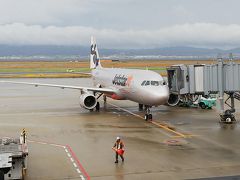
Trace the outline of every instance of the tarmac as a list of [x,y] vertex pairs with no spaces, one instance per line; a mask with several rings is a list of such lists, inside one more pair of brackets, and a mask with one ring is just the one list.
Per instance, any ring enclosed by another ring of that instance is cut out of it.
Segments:
[[[26,180],[53,179],[81,179],[108,180],[169,179],[192,179],[207,178],[220,179],[225,177],[230,179],[240,177],[240,131],[239,124],[223,128],[218,124],[219,116],[216,108],[209,110],[203,110],[199,108],[187,108],[162,106],[152,108],[154,122],[145,122],[143,118],[144,112],[139,111],[136,103],[128,101],[115,101],[107,98],[107,105],[101,100],[101,112],[90,112],[79,107],[79,91],[64,89],[11,84],[1,84],[0,95],[0,137],[18,137],[22,129],[26,129],[28,136],[29,153]],[[91,86],[91,81],[86,78],[74,79],[12,79],[10,80],[85,86]],[[117,136],[121,137],[125,144],[125,162],[114,163],[115,159],[115,152],[111,149]],[[236,101],[237,108],[236,119],[240,121],[240,103]]]

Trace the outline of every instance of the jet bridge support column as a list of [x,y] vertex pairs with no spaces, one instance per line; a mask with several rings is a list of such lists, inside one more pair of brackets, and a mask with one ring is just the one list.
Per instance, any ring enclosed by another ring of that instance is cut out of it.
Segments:
[[[232,123],[236,121],[233,113],[235,112],[235,108],[233,92],[225,93],[229,95],[228,99],[224,102],[224,89],[225,91],[224,82],[224,67],[223,60],[222,58],[218,58],[218,88],[219,94],[220,112],[220,123]],[[224,110],[224,109],[224,104],[226,104],[232,109]],[[231,101],[231,105],[230,105],[226,102],[230,99]]]
[[223,60],[222,58],[218,58],[218,86],[219,94],[220,110],[220,114],[224,114],[224,96],[223,81]]

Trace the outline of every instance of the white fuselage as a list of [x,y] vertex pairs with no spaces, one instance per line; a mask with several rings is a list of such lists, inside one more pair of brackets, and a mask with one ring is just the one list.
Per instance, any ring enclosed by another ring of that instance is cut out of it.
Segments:
[[155,72],[147,70],[129,69],[107,68],[97,68],[92,70],[92,78],[95,86],[106,88],[110,88],[116,91],[116,93],[108,96],[114,99],[123,100],[130,100],[142,104],[150,106],[155,106],[162,105],[166,103],[169,97],[169,90],[167,85],[164,81],[161,75]]

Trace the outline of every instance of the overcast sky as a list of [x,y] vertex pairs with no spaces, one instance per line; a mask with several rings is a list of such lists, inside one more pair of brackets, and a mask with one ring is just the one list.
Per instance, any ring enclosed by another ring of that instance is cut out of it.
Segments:
[[110,48],[147,48],[158,47],[181,46],[212,47],[227,48],[240,47],[240,0],[138,0],[0,0],[0,44],[28,44],[79,45],[88,46],[91,34],[95,36],[101,47]]

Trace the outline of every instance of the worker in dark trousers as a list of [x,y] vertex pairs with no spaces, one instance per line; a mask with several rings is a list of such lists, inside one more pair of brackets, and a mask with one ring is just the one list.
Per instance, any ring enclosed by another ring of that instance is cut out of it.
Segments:
[[113,147],[113,148],[116,152],[116,159],[115,163],[118,163],[118,156],[120,156],[122,160],[123,163],[124,161],[123,153],[121,154],[118,153],[119,150],[122,150],[124,153],[124,145],[119,136],[118,138],[117,136],[116,141]]

